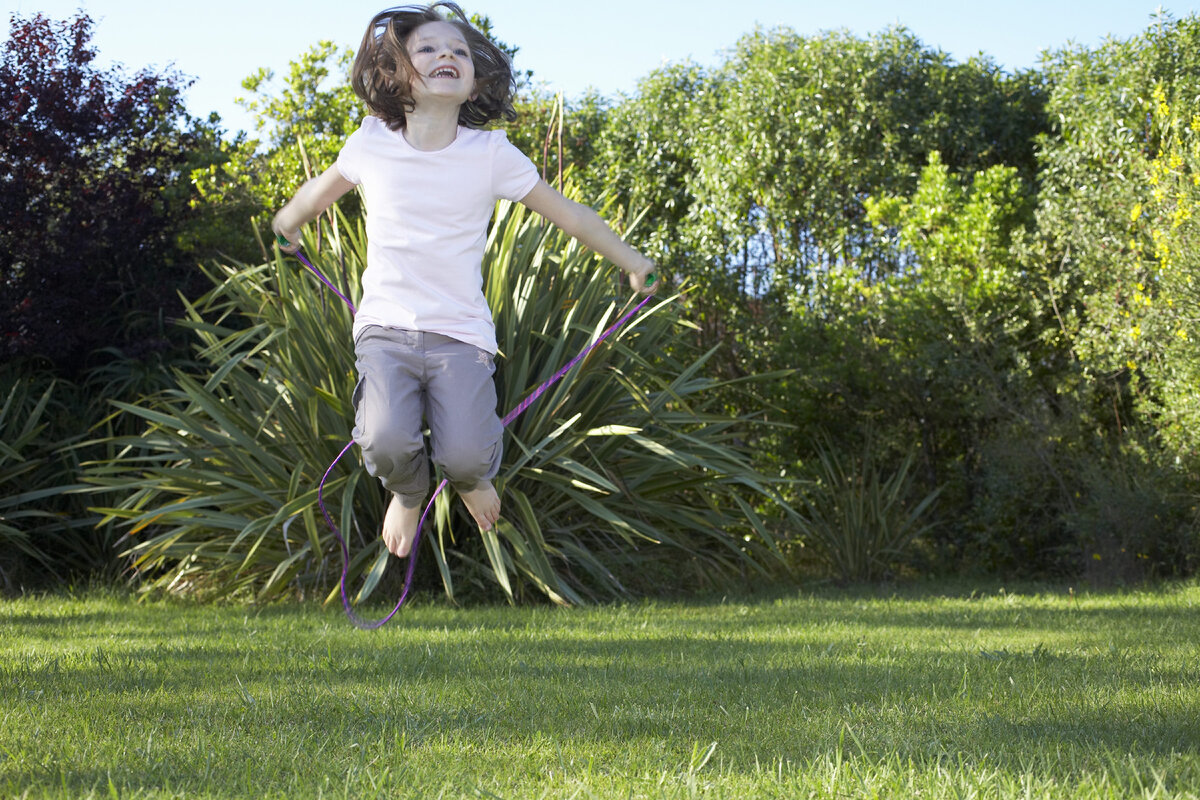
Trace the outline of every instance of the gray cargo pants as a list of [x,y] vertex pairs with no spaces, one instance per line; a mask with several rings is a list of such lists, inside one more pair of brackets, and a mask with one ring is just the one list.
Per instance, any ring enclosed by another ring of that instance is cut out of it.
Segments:
[[355,422],[353,437],[360,447],[367,470],[408,507],[422,505],[429,490],[429,470],[421,419],[429,425],[433,460],[458,491],[472,491],[478,482],[493,479],[499,470],[502,453],[502,424],[496,413],[497,398],[493,377],[495,369],[491,354],[479,348],[444,335],[370,325],[361,331],[355,342],[358,382],[354,392]]

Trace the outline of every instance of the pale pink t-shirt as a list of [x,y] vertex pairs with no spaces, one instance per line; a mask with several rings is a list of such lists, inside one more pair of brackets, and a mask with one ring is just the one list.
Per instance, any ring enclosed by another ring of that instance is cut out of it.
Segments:
[[504,132],[458,128],[456,139],[443,150],[427,152],[414,149],[399,131],[390,131],[378,117],[368,116],[346,141],[335,165],[346,180],[363,187],[366,205],[367,267],[362,277],[363,293],[354,322],[354,336],[369,324],[443,334],[474,345],[492,354],[497,351],[494,323],[482,291],[481,268],[488,224],[498,199],[521,200],[536,184],[539,177],[535,164],[508,141]]

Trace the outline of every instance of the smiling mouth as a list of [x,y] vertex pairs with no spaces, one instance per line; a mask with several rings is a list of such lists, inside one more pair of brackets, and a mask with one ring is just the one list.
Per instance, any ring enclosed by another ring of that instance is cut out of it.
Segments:
[[430,74],[430,78],[454,78],[456,79],[460,77],[459,71],[455,68],[450,66],[445,66],[437,69]]

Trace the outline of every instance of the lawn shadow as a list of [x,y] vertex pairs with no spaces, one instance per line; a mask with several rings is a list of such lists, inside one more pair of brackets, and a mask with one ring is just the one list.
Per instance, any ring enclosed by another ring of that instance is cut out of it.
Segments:
[[[1100,645],[1136,617],[1127,609],[965,603],[953,608],[811,599],[811,603],[630,605],[587,611],[494,608],[465,612],[421,608],[375,634],[350,629],[337,611],[282,605],[253,610],[139,607],[131,622],[107,611],[68,617],[117,640],[103,647],[37,657],[3,667],[0,698],[8,708],[70,704],[121,718],[122,734],[138,741],[158,725],[177,731],[206,730],[200,745],[221,754],[225,743],[288,740],[298,751],[317,750],[342,759],[347,743],[404,741],[413,752],[488,741],[519,751],[533,741],[551,741],[568,753],[593,754],[617,771],[631,759],[656,757],[665,770],[698,743],[718,742],[725,769],[751,771],[761,762],[809,763],[829,756],[851,731],[862,759],[930,764],[950,758],[1021,773],[1043,758],[1042,772],[1068,781],[1117,753],[1155,759],[1200,752],[1195,710],[1200,662],[1159,657],[1152,647],[1129,655]],[[206,767],[210,781],[239,784],[258,755],[232,750]],[[1179,608],[1139,608],[1138,623],[1197,627]],[[26,635],[51,642],[60,616],[27,614]],[[154,773],[188,786],[188,758]],[[1018,644],[981,648],[969,632],[976,630]],[[71,774],[69,784],[86,790],[88,777],[84,769]],[[1052,643],[1067,624],[1082,631]],[[1049,643],[1032,645],[1041,631]]]

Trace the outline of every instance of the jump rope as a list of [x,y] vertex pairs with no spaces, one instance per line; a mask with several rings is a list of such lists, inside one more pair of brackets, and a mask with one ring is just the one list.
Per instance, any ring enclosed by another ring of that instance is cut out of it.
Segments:
[[[356,443],[352,438],[328,466],[318,486],[318,505],[327,524],[342,550],[342,567],[340,579],[340,591],[343,607],[347,616],[356,627],[365,630],[377,629],[391,620],[405,602],[411,588],[424,523],[437,498],[449,481],[445,478],[439,483],[421,515],[408,558],[403,590],[394,608],[384,617],[378,620],[367,620],[358,616],[350,602],[346,584],[350,560],[348,546],[341,532],[328,512],[324,500],[324,489],[329,476],[343,457]],[[506,427],[532,405],[543,394],[612,334],[631,320],[654,296],[647,295],[528,396],[502,418],[502,426]],[[356,313],[356,306],[316,267],[298,249],[293,255],[328,288],[345,303],[352,313]],[[652,286],[657,280],[656,272],[647,274],[646,286]],[[283,236],[277,236],[277,242],[284,248],[290,244]]]

